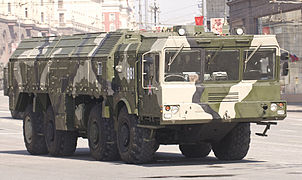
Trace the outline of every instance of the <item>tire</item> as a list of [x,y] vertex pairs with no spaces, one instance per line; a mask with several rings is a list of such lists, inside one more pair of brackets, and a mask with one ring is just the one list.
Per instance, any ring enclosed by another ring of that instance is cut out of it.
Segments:
[[17,111],[11,111],[11,115],[13,119],[24,119],[25,113]]
[[249,148],[251,131],[250,130],[250,123],[239,123],[223,138],[220,142],[212,144],[213,150],[216,157],[220,160],[241,160],[247,155]]
[[107,161],[118,160],[119,158],[116,139],[116,133],[114,129],[114,121],[110,119],[106,119],[101,117],[102,113],[101,105],[98,104],[94,106],[90,112],[89,116],[88,125],[88,140],[89,144],[90,152],[93,158],[97,160]]
[[35,155],[47,154],[48,152],[44,136],[43,118],[43,114],[41,113],[34,113],[33,110],[32,105],[30,105],[26,108],[25,115],[25,116],[23,120],[23,132],[24,142],[27,150],[30,154]]
[[45,139],[48,150],[50,155],[55,156],[67,156],[71,155],[75,152],[77,144],[77,133],[73,131],[64,131],[56,130],[54,115],[52,107],[50,106],[47,110],[47,111],[44,117],[45,129]]
[[207,143],[202,143],[200,144],[180,144],[179,147],[180,150],[185,157],[190,158],[202,158],[208,156],[211,151],[211,145]]
[[118,118],[118,125],[117,140],[118,148],[121,158],[124,162],[134,164],[138,164],[150,162],[153,158],[155,152],[158,145],[155,139],[154,135],[150,134],[153,132],[150,129],[137,127],[137,120],[138,120],[136,115],[129,115],[127,111],[126,107],[123,107],[120,112]]

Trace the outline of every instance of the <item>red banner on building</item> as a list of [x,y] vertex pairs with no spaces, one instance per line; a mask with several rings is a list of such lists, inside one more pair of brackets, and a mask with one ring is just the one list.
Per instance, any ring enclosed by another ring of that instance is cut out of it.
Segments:
[[200,17],[195,17],[195,24],[198,25],[202,26],[203,25],[204,17],[202,16],[198,16]]
[[270,33],[270,27],[263,27],[262,29],[262,33],[265,35],[269,35]]

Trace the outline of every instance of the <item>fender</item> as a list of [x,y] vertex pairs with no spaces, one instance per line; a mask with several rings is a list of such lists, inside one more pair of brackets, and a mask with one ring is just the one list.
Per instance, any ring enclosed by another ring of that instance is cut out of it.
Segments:
[[126,98],[122,97],[124,98],[119,99],[118,103],[114,106],[117,108],[115,108],[118,115],[119,108],[120,108],[119,106],[122,102],[126,107],[129,115],[130,114],[134,114],[138,115],[138,111],[137,108],[131,108],[131,106],[129,102]]

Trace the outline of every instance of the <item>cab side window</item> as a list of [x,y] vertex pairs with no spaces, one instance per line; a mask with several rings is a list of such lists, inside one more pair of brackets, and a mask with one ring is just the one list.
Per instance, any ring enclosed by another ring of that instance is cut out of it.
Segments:
[[159,54],[157,53],[149,53],[144,56],[144,76],[144,86],[146,87],[155,83],[158,83],[159,81]]

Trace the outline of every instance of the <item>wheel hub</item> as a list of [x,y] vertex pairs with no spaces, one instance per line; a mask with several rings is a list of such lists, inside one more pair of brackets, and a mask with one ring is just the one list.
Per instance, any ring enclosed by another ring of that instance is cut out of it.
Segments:
[[24,132],[25,138],[28,143],[31,143],[32,139],[33,132],[32,127],[31,118],[28,116],[26,116],[24,120]]
[[120,133],[119,138],[120,136],[119,140],[120,138],[120,145],[122,146],[125,151],[129,145],[130,141],[130,131],[128,126],[125,122],[121,127],[120,129]]
[[47,135],[47,139],[50,141],[53,141],[54,139],[54,133],[55,135],[54,131],[55,131],[54,127],[54,123],[52,121],[48,121],[47,126],[47,130],[46,131]]
[[90,139],[95,145],[98,144],[99,138],[99,130],[98,126],[96,122],[94,122],[91,127],[90,130]]

